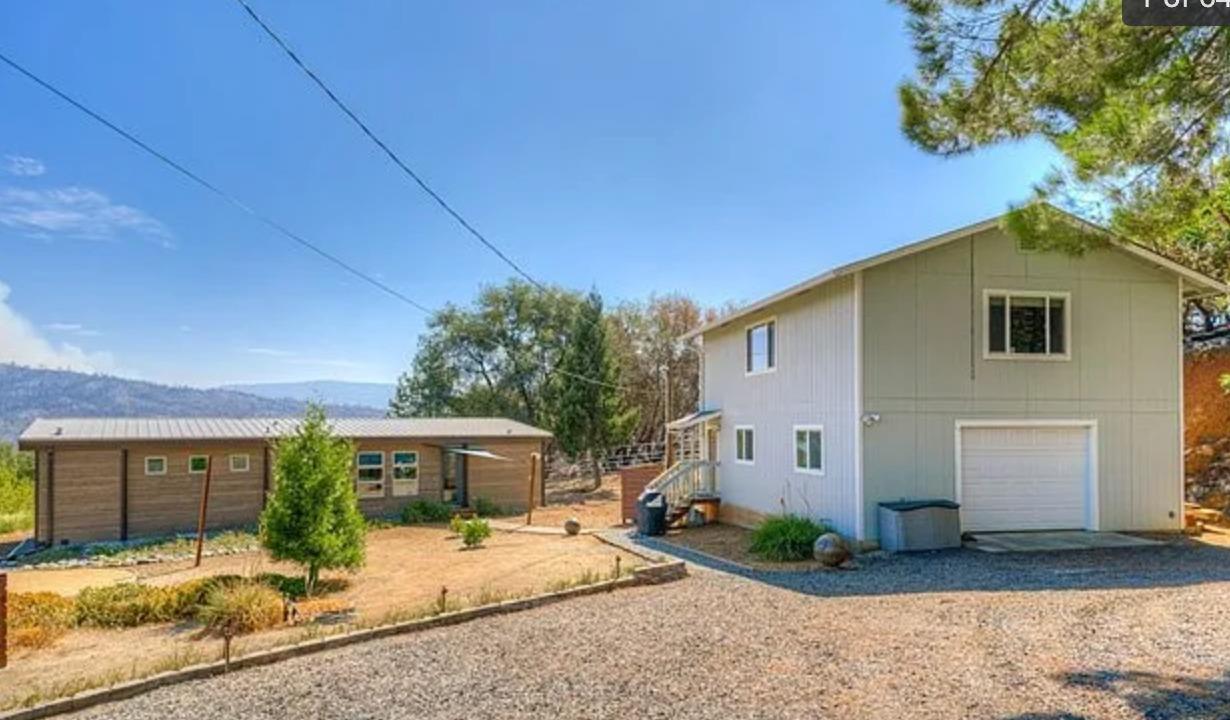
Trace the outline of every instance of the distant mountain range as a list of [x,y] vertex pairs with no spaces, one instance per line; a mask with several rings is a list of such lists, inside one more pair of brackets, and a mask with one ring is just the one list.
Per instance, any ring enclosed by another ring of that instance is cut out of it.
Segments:
[[[35,417],[161,416],[168,417],[248,417],[301,415],[305,407],[305,401],[288,398],[274,399],[228,389],[202,389],[165,385],[110,376],[0,364],[0,440],[14,440]],[[326,408],[329,415],[337,417],[381,417],[385,409],[349,404],[329,404]]]
[[289,399],[330,404],[362,406],[386,410],[396,386],[390,383],[353,382],[328,380],[317,381],[239,384],[225,385],[221,389],[241,392],[272,399]]

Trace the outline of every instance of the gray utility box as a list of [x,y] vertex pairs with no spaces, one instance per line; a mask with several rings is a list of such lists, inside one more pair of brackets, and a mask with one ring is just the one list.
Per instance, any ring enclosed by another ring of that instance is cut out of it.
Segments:
[[961,547],[959,504],[948,500],[919,500],[915,501],[885,502],[879,504],[879,527],[881,548],[889,552],[922,551]]

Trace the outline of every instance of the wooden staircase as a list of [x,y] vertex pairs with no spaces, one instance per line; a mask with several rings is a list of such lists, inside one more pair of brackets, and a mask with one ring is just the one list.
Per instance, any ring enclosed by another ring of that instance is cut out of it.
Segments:
[[646,490],[655,490],[663,494],[667,502],[667,527],[673,526],[685,518],[693,505],[702,500],[713,500],[718,498],[717,483],[717,462],[703,460],[684,460],[676,463],[663,472],[646,486]]

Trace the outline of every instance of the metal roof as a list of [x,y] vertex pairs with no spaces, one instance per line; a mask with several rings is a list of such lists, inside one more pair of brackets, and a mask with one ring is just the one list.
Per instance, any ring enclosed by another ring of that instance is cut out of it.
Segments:
[[[118,441],[235,440],[258,440],[288,435],[296,429],[302,418],[41,418],[34,420],[18,439],[23,444]],[[502,418],[339,418],[328,420],[333,432],[340,436],[354,438],[550,438],[550,432],[519,422]]]
[[[834,280],[904,257],[999,227],[1003,214],[961,228],[856,261],[827,271],[756,302],[747,305],[730,314],[704,324],[683,334],[680,339],[687,340],[725,326],[733,322]],[[1050,207],[1088,231],[1105,237],[1112,246],[1179,275],[1193,283],[1193,296],[1230,294],[1230,288],[1224,283],[1173,261],[1141,245],[1121,239],[1107,230],[1052,205]]]

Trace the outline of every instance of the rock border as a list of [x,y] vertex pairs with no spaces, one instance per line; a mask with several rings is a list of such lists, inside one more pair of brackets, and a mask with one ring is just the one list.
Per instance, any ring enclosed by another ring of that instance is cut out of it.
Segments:
[[51,701],[32,707],[0,712],[0,720],[35,720],[134,697],[162,687],[215,676],[246,668],[257,667],[368,641],[455,625],[486,617],[509,614],[544,606],[570,599],[632,587],[663,584],[683,579],[687,576],[686,564],[682,559],[633,569],[632,575],[559,591],[449,612],[427,618],[406,621],[353,631],[253,653],[233,659],[228,665],[220,660],[191,666],[121,683],[110,687],[85,691],[76,695]]

